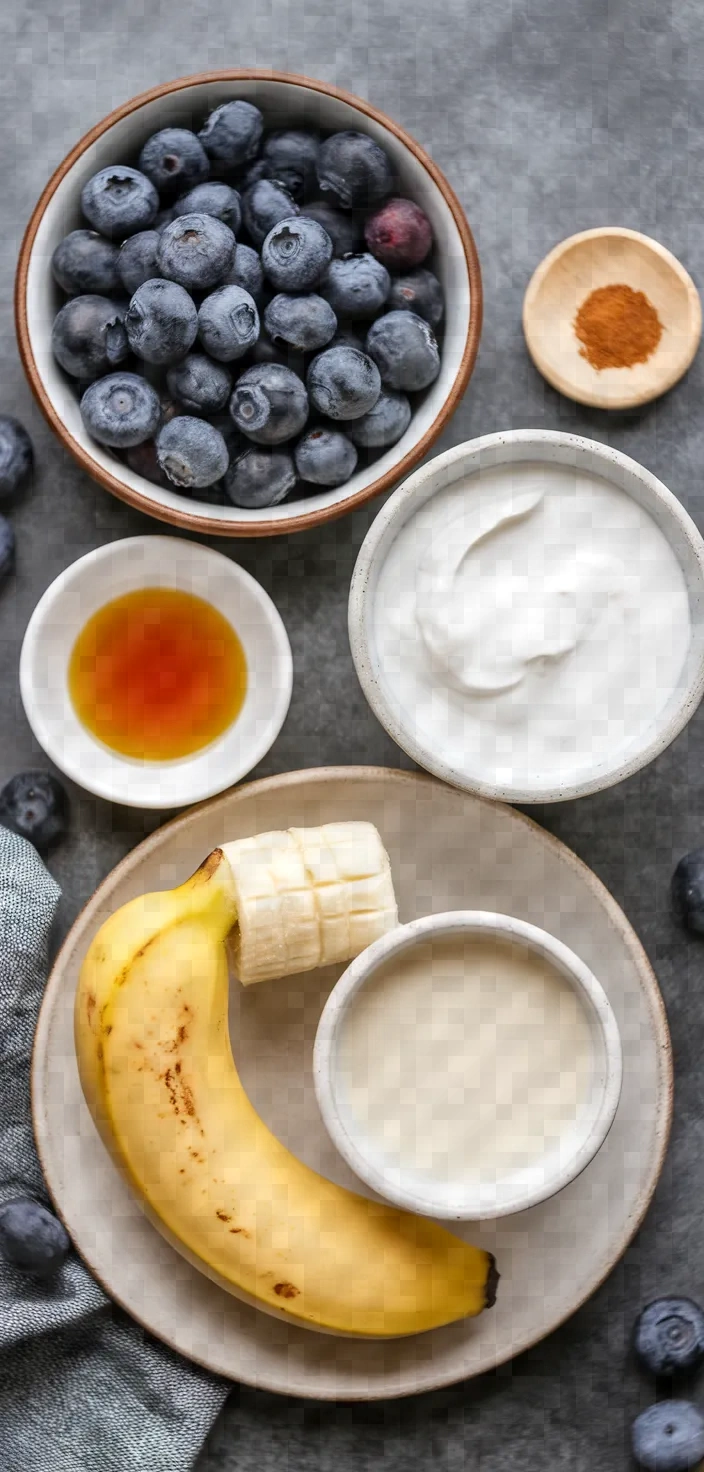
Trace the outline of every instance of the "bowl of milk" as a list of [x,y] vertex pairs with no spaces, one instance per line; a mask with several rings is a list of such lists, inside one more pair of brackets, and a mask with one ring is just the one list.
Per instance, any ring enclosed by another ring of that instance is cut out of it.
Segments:
[[494,1218],[521,1211],[553,1196],[584,1170],[605,1141],[618,1107],[622,1076],[621,1042],[613,1010],[599,981],[575,953],[543,929],[509,916],[485,911],[460,911],[426,917],[402,926],[377,941],[351,963],[330,994],[319,1023],[314,1050],[314,1078],[319,1107],[332,1141],[354,1173],[381,1197],[419,1214],[455,1221]]
[[704,540],[678,499],[643,466],[605,445],[561,432],[522,429],[472,440],[431,460],[397,489],[372,524],[358,556],[349,599],[350,642],[357,672],[368,701],[392,738],[419,764],[451,784],[487,797],[527,803],[573,798],[602,790],[639,770],[669,745],[694,713],[704,693]]

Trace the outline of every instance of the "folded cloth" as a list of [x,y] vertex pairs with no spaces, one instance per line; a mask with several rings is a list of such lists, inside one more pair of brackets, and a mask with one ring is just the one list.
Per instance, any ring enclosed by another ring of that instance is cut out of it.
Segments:
[[[73,1251],[60,1272],[48,1282],[39,1282],[0,1259],[0,1467],[3,1472],[178,1472],[193,1467],[205,1437],[228,1394],[228,1383],[195,1367],[152,1338],[110,1302]],[[33,1036],[45,981],[49,935],[60,891],[30,844],[0,826],[0,1204],[17,1196],[30,1196],[50,1206],[34,1144],[30,1114],[30,1059]]]

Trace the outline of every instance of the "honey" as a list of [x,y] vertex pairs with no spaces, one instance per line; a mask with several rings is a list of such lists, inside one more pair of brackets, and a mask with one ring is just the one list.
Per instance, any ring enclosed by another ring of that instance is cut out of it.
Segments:
[[105,604],[87,622],[75,642],[69,661],[68,682],[72,703],[81,722],[102,744],[123,755],[146,761],[176,760],[207,747],[233,723],[241,711],[248,683],[245,654],[237,634],[225,617],[207,601],[182,590],[154,587],[126,594]]

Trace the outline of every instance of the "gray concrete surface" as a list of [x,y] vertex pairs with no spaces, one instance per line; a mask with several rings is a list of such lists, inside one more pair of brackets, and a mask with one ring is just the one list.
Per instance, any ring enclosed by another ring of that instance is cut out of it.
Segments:
[[[0,13],[0,164],[2,171],[0,247],[0,409],[20,414],[34,434],[38,466],[34,488],[14,516],[18,539],[18,577],[0,601],[0,781],[41,758],[21,713],[16,665],[23,631],[39,595],[68,562],[104,541],[159,528],[111,499],[73,466],[34,408],[19,365],[11,317],[12,279],[21,232],[45,179],[76,139],[111,107],[155,82],[203,68],[247,62],[304,71],[349,87],[390,111],[430,150],[460,194],[477,237],[486,291],[485,326],[477,370],[441,447],[505,427],[544,426],[576,430],[624,449],[662,477],[704,529],[704,358],[667,398],[639,413],[610,416],[577,408],[548,390],[527,359],[520,327],[521,298],[530,273],[548,248],[575,230],[613,222],[650,232],[678,254],[700,284],[704,279],[704,15],[696,0],[360,0],[264,0],[257,6],[238,0],[65,1],[17,0]],[[628,1359],[629,1328],[642,1301],[664,1290],[704,1293],[704,1230],[701,1223],[704,1129],[700,1069],[704,1016],[702,949],[679,934],[670,917],[667,888],[674,859],[704,838],[704,708],[673,747],[643,774],[599,797],[543,809],[536,815],[592,865],[627,911],[657,969],[671,1022],[677,1071],[676,1120],[671,1149],[655,1205],[622,1263],[591,1302],[547,1342],[492,1377],[412,1401],[357,1407],[306,1404],[236,1388],[198,1464],[199,1472],[265,1469],[397,1472],[411,1464],[454,1472],[543,1472],[544,1468],[613,1471],[629,1465],[627,1425],[653,1392]],[[287,624],[295,653],[295,692],[289,720],[260,774],[322,763],[397,763],[400,756],[367,709],[349,659],[345,619],[348,578],[373,510],[296,539],[225,547],[270,590]],[[73,792],[72,836],[51,864],[64,889],[65,925],[114,863],[155,823]]]

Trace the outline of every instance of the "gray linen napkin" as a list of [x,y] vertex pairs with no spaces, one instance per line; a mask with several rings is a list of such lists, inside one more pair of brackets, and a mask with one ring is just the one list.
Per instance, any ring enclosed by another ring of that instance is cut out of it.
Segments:
[[[0,1260],[0,1466],[3,1472],[182,1472],[191,1467],[228,1392],[229,1384],[193,1366],[150,1337],[106,1297],[73,1251],[57,1278],[43,1285]],[[30,844],[0,826],[0,1202],[27,1194],[50,1206],[35,1148],[30,1118],[29,1073],[32,1040],[45,981],[49,935],[60,891]]]

